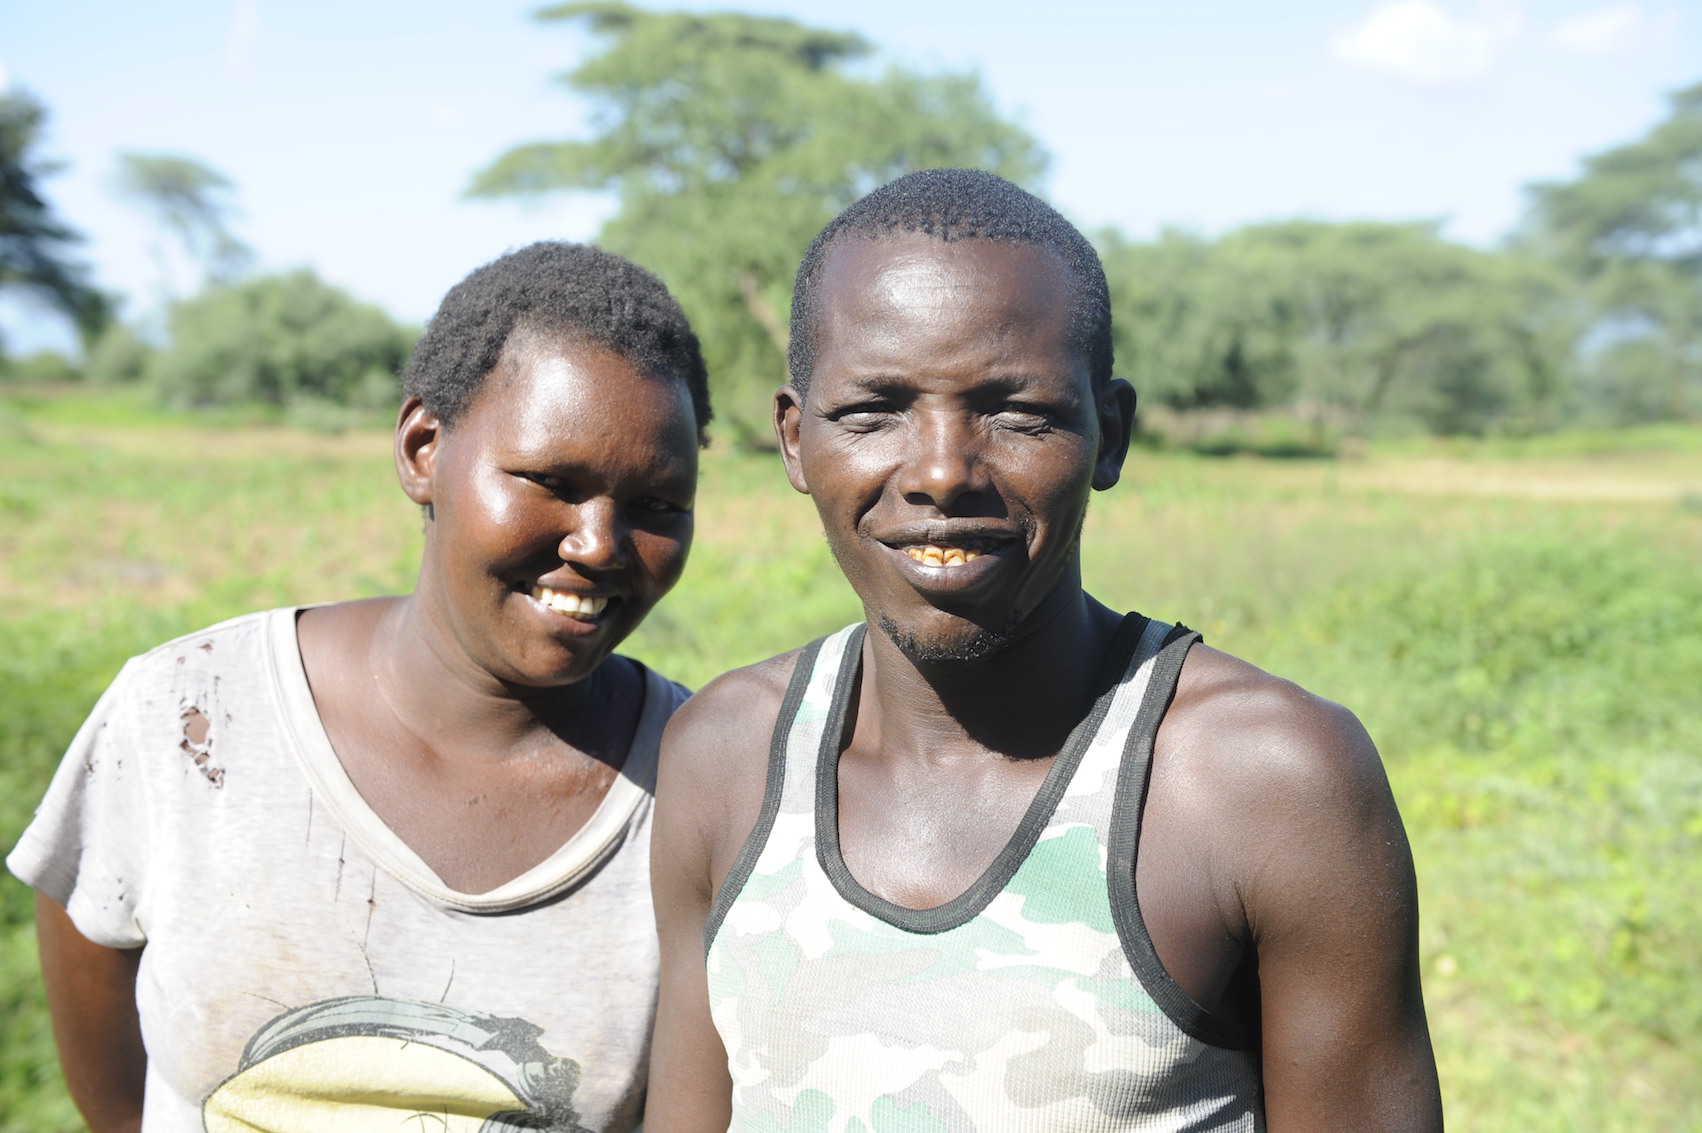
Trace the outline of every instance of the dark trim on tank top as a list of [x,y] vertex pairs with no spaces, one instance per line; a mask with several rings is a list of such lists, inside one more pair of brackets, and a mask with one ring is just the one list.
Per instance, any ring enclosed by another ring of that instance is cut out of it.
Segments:
[[743,888],[768,841],[782,801],[785,781],[786,756],[790,731],[808,688],[820,652],[827,638],[815,639],[801,650],[776,718],[771,740],[763,800],[755,826],[743,844],[720,890],[713,900],[703,931],[702,942],[706,957],[727,913]]
[[1092,707],[1072,731],[1010,839],[980,877],[954,899],[933,908],[913,909],[893,903],[863,888],[844,863],[839,836],[837,764],[844,744],[843,727],[854,677],[860,668],[861,635],[847,650],[835,694],[834,707],[816,757],[816,860],[841,896],[852,905],[901,930],[921,934],[935,934],[957,928],[981,913],[1008,884],[1045,829],[1095,735],[1101,727],[1149,620],[1140,614],[1127,614],[1115,632],[1093,685],[1097,691]]
[[1140,912],[1135,877],[1140,830],[1150,784],[1156,732],[1173,699],[1186,655],[1201,635],[1177,623],[1161,647],[1120,761],[1111,819],[1106,877],[1113,919],[1127,960],[1144,989],[1169,1019],[1187,1035],[1213,1046],[1235,1050],[1256,1050],[1258,1034],[1254,1028],[1222,1018],[1195,1002],[1164,968]]

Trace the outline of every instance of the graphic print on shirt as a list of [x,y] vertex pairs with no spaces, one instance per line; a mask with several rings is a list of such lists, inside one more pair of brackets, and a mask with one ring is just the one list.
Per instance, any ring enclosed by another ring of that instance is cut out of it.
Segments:
[[369,996],[350,996],[318,1001],[271,1019],[248,1043],[237,1072],[212,1091],[201,1106],[205,1133],[352,1133],[383,1127],[418,1133],[514,1133],[545,1130],[555,1133],[588,1133],[573,1104],[581,1070],[576,1061],[551,1055],[537,1042],[542,1029],[523,1019],[474,1013],[443,1004]]

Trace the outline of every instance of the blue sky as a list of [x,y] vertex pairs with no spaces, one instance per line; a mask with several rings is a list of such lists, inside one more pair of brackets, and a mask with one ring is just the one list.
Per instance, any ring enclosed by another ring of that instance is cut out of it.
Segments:
[[[1213,234],[1253,221],[1291,217],[1441,220],[1456,239],[1490,245],[1518,220],[1524,183],[1573,175],[1580,157],[1637,136],[1664,115],[1665,93],[1702,80],[1702,0],[1162,0],[936,3],[925,0],[865,0],[854,6],[815,0],[760,0],[737,7],[864,33],[891,61],[925,69],[979,69],[1000,108],[1026,124],[1053,154],[1046,194],[1083,227],[1114,225],[1142,237],[1170,224]],[[237,227],[268,269],[304,265],[408,320],[424,320],[446,288],[476,265],[534,238],[592,238],[610,203],[586,194],[527,204],[462,201],[471,174],[514,143],[582,134],[589,110],[550,80],[595,46],[574,27],[532,21],[533,4],[500,0],[131,0],[0,0],[0,78],[43,99],[52,115],[43,152],[67,166],[44,187],[64,218],[89,237],[83,251],[101,286],[130,294],[129,314],[143,314],[159,295],[152,228],[111,190],[117,151],[180,153],[206,162],[235,181],[242,214]],[[68,340],[56,318],[12,300],[0,307],[0,326],[13,350]]]

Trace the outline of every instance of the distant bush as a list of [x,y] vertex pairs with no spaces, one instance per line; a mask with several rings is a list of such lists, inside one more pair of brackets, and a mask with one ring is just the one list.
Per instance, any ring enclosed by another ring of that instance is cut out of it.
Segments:
[[92,384],[105,386],[127,384],[140,381],[153,348],[131,328],[115,321],[110,323],[93,342],[84,369],[84,379]]
[[44,350],[19,358],[0,358],[0,381],[24,385],[55,384],[79,380],[81,375],[74,362],[61,353],[50,350]]
[[170,345],[147,359],[143,377],[170,404],[185,406],[223,406],[260,403],[287,407],[305,399],[374,408],[390,404],[398,395],[398,376],[413,342],[414,332],[396,323],[378,307],[360,302],[305,269],[216,287],[173,305],[169,315]]

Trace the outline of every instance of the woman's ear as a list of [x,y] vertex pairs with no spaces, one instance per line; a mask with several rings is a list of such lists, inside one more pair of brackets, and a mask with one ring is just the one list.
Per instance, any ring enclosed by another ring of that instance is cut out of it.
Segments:
[[410,396],[403,403],[399,412],[394,441],[394,458],[399,481],[406,495],[415,503],[430,508],[433,502],[433,477],[439,442],[445,430],[439,419],[426,408],[417,396]]

